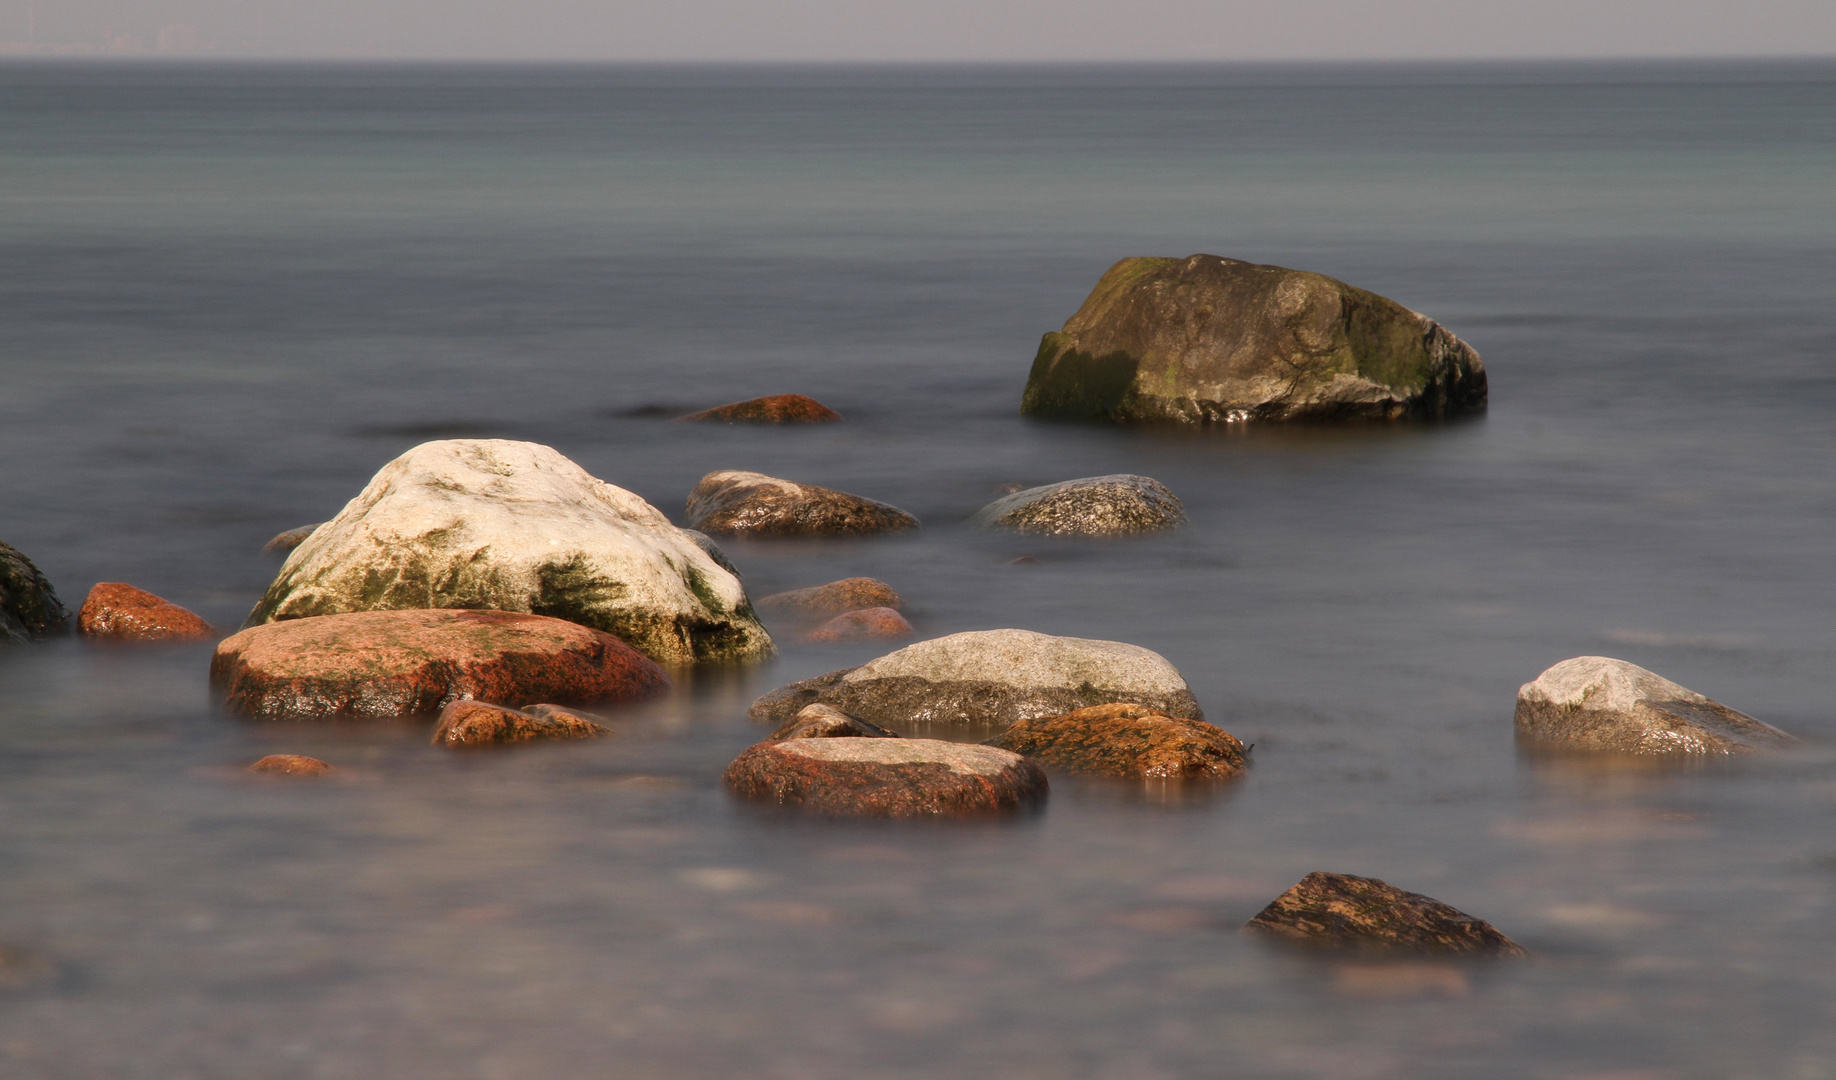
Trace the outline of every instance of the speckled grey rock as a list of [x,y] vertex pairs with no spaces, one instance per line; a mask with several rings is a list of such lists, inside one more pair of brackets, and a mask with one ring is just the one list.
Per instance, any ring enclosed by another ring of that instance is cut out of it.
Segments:
[[772,740],[811,738],[859,737],[876,738],[899,738],[899,735],[831,706],[819,703],[808,705],[782,724],[768,737]]
[[1527,743],[1578,750],[1650,755],[1732,755],[1779,747],[1796,741],[1792,736],[1626,661],[1587,655],[1559,662],[1519,689],[1514,722],[1519,737]]
[[17,643],[43,639],[61,634],[67,629],[69,614],[59,600],[51,584],[26,555],[9,545],[0,541],[0,643]]
[[919,642],[862,665],[781,687],[755,701],[748,714],[755,721],[780,723],[811,703],[825,703],[878,724],[895,726],[958,725],[1004,727],[1018,720],[1062,715],[1087,706],[1123,702],[1142,704],[1169,715],[1202,720],[1202,712],[1179,672],[1161,656],[1144,648],[1119,642],[1050,636],[1016,628],[962,633]]
[[1144,476],[1117,474],[1068,481],[1027,489],[1006,496],[984,507],[973,519],[978,524],[1034,534],[1110,537],[1153,532],[1177,528],[1187,520],[1181,501],[1160,482]]
[[697,484],[686,501],[685,514],[689,528],[715,534],[764,537],[843,536],[907,531],[919,527],[919,519],[893,506],[843,492],[743,471],[724,470],[707,474]]

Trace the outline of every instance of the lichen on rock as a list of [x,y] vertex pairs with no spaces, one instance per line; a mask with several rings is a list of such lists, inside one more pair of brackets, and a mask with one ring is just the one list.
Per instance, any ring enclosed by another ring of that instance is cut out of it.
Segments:
[[1176,528],[1184,524],[1187,518],[1180,500],[1160,482],[1144,476],[1117,474],[1061,482],[1014,492],[984,507],[973,519],[978,524],[1032,534],[1071,536],[1112,537],[1156,532]]

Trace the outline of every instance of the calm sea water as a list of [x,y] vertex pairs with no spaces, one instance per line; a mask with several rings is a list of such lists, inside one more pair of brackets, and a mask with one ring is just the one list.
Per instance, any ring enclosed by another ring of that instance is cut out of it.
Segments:
[[[132,581],[234,628],[277,568],[257,549],[275,531],[328,518],[388,459],[428,437],[483,435],[543,441],[673,514],[704,471],[747,467],[895,502],[927,522],[915,538],[729,547],[755,595],[865,573],[893,583],[924,635],[1006,626],[1143,644],[1179,666],[1211,718],[1256,747],[1253,775],[1213,798],[1064,780],[1041,816],[958,828],[796,823],[736,808],[716,785],[726,761],[761,734],[742,717],[754,694],[880,652],[794,645],[761,669],[685,675],[676,697],[625,714],[622,739],[461,757],[426,747],[423,727],[251,726],[212,712],[204,647],[104,648],[68,641],[0,652],[0,935],[49,972],[0,987],[0,1075],[23,1078],[1187,1078],[1836,1078],[1836,425],[1836,63],[1658,66],[788,69],[0,66],[0,536],[33,556],[74,609],[94,581]],[[1490,415],[1452,426],[1151,432],[1031,423],[1015,415],[1031,353],[1117,257],[1199,251],[1324,271],[1432,314],[1482,351],[1492,380]],[[1512,744],[1513,691],[1557,659],[1596,652],[1630,659],[1805,738],[1802,751],[1679,773],[1536,762]],[[1312,869],[1375,875],[1489,919],[1536,954],[1520,965],[1375,968],[1271,955],[1233,928]],[[983,534],[963,523],[998,487],[1120,471],[1156,476],[1186,501],[1189,528],[1136,543],[1051,544]],[[708,430],[630,414],[788,391],[816,395],[849,422],[813,430]],[[249,784],[239,766],[287,750],[343,765],[345,783]]]

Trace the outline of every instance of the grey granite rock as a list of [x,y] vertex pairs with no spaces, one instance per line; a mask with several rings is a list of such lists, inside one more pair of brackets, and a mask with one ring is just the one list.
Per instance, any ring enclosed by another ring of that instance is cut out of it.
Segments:
[[1526,743],[1567,749],[1649,755],[1733,755],[1795,743],[1792,736],[1628,662],[1604,657],[1584,655],[1558,663],[1519,689],[1514,719],[1517,733]]
[[973,519],[979,524],[1033,534],[1109,537],[1160,531],[1180,527],[1187,520],[1181,501],[1159,481],[1126,473],[1073,480],[1027,489],[1006,496],[984,507]]

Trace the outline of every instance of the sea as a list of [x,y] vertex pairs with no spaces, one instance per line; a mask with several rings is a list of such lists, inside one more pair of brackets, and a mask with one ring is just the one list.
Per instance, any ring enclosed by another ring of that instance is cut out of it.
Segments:
[[[1836,61],[1821,61],[1145,66],[595,66],[7,62],[0,66],[0,537],[31,556],[73,611],[97,581],[131,582],[234,632],[278,568],[268,537],[332,517],[389,460],[427,439],[481,436],[542,442],[676,518],[700,475],[737,467],[874,497],[923,519],[907,537],[725,544],[753,596],[864,574],[894,586],[920,636],[1005,627],[1144,645],[1181,670],[1209,719],[1255,747],[1247,779],[1206,790],[1059,776],[1039,813],[956,824],[812,821],[737,805],[718,782],[728,760],[764,735],[745,707],[778,684],[867,661],[889,645],[806,646],[782,625],[771,663],[680,671],[671,697],[611,713],[619,738],[462,755],[429,746],[426,722],[254,724],[221,713],[207,683],[211,644],[127,647],[66,639],[0,650],[0,1070],[13,1080],[514,1080],[579,1076],[645,1080],[1196,1079],[1820,1080],[1836,1073]],[[1120,257],[1203,253],[1323,272],[1431,315],[1483,354],[1491,409],[1462,423],[1152,429],[1030,421],[1017,410],[1033,351]],[[1527,754],[1512,735],[1516,688],[1579,654],[1627,659],[1800,737],[1794,750],[1674,768]],[[1316,869],[1376,877],[1488,920],[1530,951],[1516,963],[1376,962],[1275,952],[1237,930],[1272,898]],[[969,524],[1004,489],[1117,472],[1158,478],[1185,503],[1186,528],[1130,541],[1045,541]],[[846,417],[821,428],[678,425],[674,414],[784,391],[812,395]],[[332,761],[338,782],[252,783],[246,763],[280,751]]]

